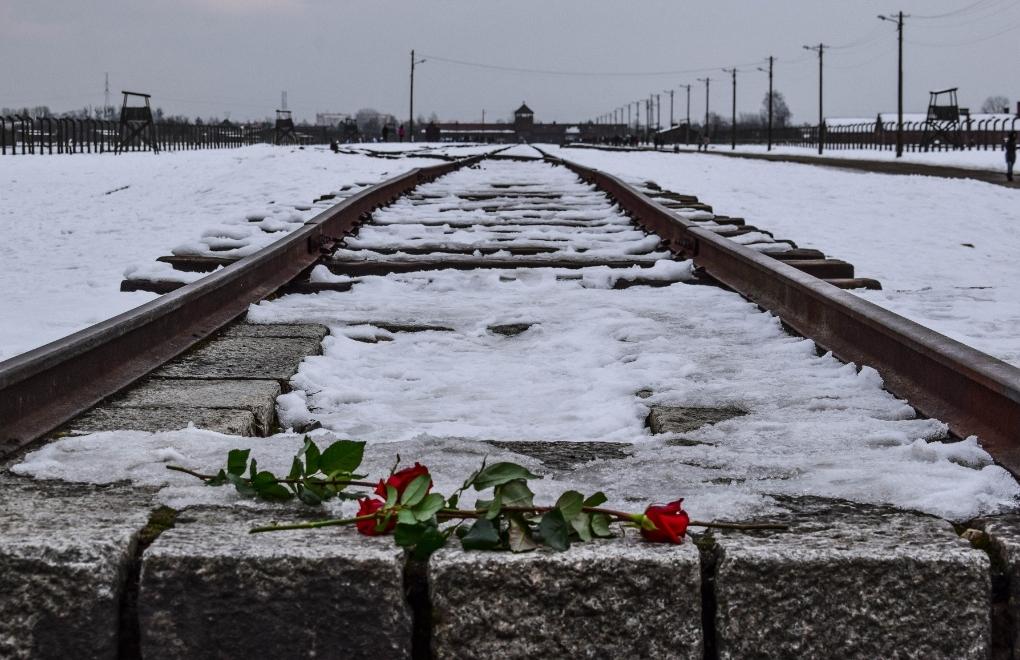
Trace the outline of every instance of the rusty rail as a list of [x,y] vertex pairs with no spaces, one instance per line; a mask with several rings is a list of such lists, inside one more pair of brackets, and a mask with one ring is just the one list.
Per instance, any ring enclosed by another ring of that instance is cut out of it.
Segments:
[[644,228],[661,236],[678,256],[694,259],[710,276],[780,317],[785,324],[845,361],[874,367],[882,376],[888,390],[905,399],[922,414],[945,421],[957,437],[977,436],[981,444],[1002,466],[1020,476],[1020,369],[1015,367],[759,253],[684,220],[613,175],[566,160],[547,156],[548,160],[565,166],[606,192]]
[[0,363],[0,457],[9,455],[128,385],[199,342],[246,311],[250,304],[266,297],[309,268],[343,236],[351,231],[373,210],[425,182],[480,160],[483,156],[474,156],[457,161],[414,169],[362,191],[312,218],[304,227],[252,255],[151,302],[56,341]]

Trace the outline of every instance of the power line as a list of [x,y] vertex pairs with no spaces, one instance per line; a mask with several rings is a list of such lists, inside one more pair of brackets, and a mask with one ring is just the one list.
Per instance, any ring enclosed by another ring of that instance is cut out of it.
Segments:
[[[547,75],[589,77],[622,77],[645,76],[651,77],[676,75],[717,71],[719,66],[686,69],[634,72],[576,71],[522,68],[468,61],[431,55],[425,55],[428,59],[454,64],[484,69],[504,71],[508,72]],[[741,66],[754,66],[762,63],[761,60],[737,65]]]
[[[954,10],[940,14],[928,15],[913,15],[912,18],[919,19],[930,20],[946,18],[968,13],[971,9],[979,8],[979,10],[987,8],[987,3],[991,2],[993,3],[999,0],[977,0],[977,1],[956,10]],[[981,5],[985,5],[985,7],[980,7]]]

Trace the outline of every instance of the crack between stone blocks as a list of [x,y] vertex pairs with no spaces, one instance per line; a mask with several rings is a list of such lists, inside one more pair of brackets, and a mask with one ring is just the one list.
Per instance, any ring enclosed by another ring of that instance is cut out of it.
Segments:
[[1016,635],[1010,614],[1010,597],[1011,587],[1010,572],[999,547],[994,538],[985,529],[985,520],[978,519],[963,523],[953,523],[954,530],[974,548],[987,554],[990,563],[989,568],[991,590],[989,603],[991,660],[1008,660],[1017,657],[1014,642]]
[[159,506],[151,512],[147,523],[136,535],[134,546],[124,579],[120,600],[118,634],[118,651],[117,656],[119,660],[133,660],[141,657],[140,636],[140,627],[138,615],[138,602],[142,557],[146,549],[165,531],[174,526],[179,511],[165,506]]
[[696,537],[694,542],[699,551],[701,582],[701,611],[703,642],[703,660],[718,660],[718,652],[716,634],[716,622],[717,604],[715,587],[719,548],[710,531]]
[[432,660],[432,606],[429,589],[428,578],[428,561],[417,560],[408,554],[405,561],[403,573],[404,595],[411,613],[412,621],[412,632],[411,656],[412,660]]

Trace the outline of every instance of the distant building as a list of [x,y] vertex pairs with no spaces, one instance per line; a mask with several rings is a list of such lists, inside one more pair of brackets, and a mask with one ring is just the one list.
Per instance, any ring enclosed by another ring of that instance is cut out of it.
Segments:
[[625,133],[624,125],[595,124],[590,122],[581,124],[535,123],[534,112],[525,102],[514,112],[514,120],[512,124],[502,123],[473,123],[447,122],[420,127],[416,126],[416,132],[426,139],[437,141],[513,143],[527,142],[560,144],[569,141],[596,139]]
[[328,126],[335,127],[344,122],[352,116],[345,113],[338,113],[326,112],[324,113],[316,113],[315,126]]

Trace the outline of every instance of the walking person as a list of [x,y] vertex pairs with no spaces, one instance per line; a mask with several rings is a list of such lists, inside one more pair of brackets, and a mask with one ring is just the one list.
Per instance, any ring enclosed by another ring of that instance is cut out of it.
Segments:
[[402,122],[399,126],[398,131],[399,142],[404,142],[405,136],[405,128],[403,123]]
[[1016,159],[1017,143],[1017,132],[1012,130],[1009,134],[1005,143],[1005,154],[1007,170],[1007,181],[1013,181],[1013,172]]

